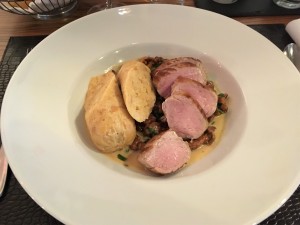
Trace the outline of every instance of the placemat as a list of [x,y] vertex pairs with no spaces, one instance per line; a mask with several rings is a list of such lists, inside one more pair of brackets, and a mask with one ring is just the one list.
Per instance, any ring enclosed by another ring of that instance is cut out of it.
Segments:
[[223,4],[217,3],[211,0],[194,0],[196,7],[219,13],[228,16],[232,17],[245,16],[268,16],[291,15],[300,15],[300,9],[286,9],[278,6],[271,0],[238,0],[237,2],[230,4]]
[[[61,225],[61,223],[46,212],[32,200],[17,181],[12,171],[9,168],[7,182],[3,195],[0,199],[0,225]],[[0,102],[1,104],[6,87],[15,69],[30,50],[44,38],[44,36],[35,36],[33,37],[11,37],[8,44],[0,65]],[[300,224],[300,185],[299,187],[289,200],[278,210],[272,215],[259,225],[296,225]],[[255,25],[251,27],[269,39],[282,50],[287,44],[292,42],[292,40],[286,32],[284,25]]]

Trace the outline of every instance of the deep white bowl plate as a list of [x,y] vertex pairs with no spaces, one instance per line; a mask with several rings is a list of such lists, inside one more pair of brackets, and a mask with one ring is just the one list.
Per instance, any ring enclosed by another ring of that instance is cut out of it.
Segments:
[[[162,224],[167,225],[217,225],[237,225],[258,223],[270,215],[288,199],[299,185],[300,177],[300,95],[300,79],[298,71],[276,46],[256,32],[244,25],[226,17],[207,11],[189,7],[168,5],[136,5],[107,10],[87,16],[65,26],[47,37],[24,59],[13,76],[5,94],[1,114],[1,132],[3,145],[11,167],[19,182],[33,199],[44,209],[59,220],[67,224],[140,225]],[[222,91],[229,93],[231,101],[223,136],[217,148],[202,160],[173,176],[165,178],[149,177],[134,172],[110,160],[102,154],[94,150],[86,134],[84,126],[82,107],[88,82],[91,77],[102,73],[114,64],[146,55],[170,57],[191,56],[202,58],[208,69],[211,77]]]

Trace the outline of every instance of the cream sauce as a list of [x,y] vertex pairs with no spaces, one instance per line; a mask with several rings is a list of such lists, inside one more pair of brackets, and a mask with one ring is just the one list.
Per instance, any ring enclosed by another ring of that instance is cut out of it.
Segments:
[[214,149],[215,149],[219,142],[222,135],[224,129],[225,119],[226,114],[223,114],[213,119],[215,120],[212,121],[213,124],[212,125],[216,127],[216,128],[215,132],[214,130],[215,138],[214,142],[210,145],[203,145],[199,147],[199,148],[192,151],[191,159],[189,160],[188,165],[190,165],[200,160],[206,156]]
[[[133,151],[128,148],[125,148],[125,149],[112,153],[106,155],[114,161],[118,162],[118,163],[122,164],[129,169],[142,174],[150,176],[160,176],[156,174],[155,174],[148,170],[142,165],[138,162],[137,158],[139,153],[138,151]],[[216,127],[216,129],[214,133],[215,134],[215,138],[214,142],[210,145],[204,145],[199,147],[199,148],[192,151],[191,157],[187,165],[188,166],[192,164],[197,162],[202,159],[215,149],[219,142],[223,132],[224,128],[226,114],[223,114],[219,116],[214,118],[210,125],[212,125]],[[127,159],[124,161],[120,160],[118,156],[119,155],[121,155]]]

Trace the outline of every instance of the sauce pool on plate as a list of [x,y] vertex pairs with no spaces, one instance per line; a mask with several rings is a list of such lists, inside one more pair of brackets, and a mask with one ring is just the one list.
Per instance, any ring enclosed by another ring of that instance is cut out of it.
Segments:
[[[127,168],[138,173],[139,173],[150,176],[156,176],[158,175],[154,173],[145,168],[137,159],[139,152],[140,151],[134,151],[128,148],[125,148],[125,149],[108,154],[106,154],[107,157],[112,160],[118,163],[123,165]],[[211,123],[215,128],[216,126],[215,133],[214,131],[215,138],[214,142],[210,145],[203,145],[196,149],[192,151],[191,157],[186,166],[188,166],[198,162],[205,157],[212,151],[214,150],[220,141],[224,128],[226,116],[225,114],[219,116],[214,118],[214,119]]]

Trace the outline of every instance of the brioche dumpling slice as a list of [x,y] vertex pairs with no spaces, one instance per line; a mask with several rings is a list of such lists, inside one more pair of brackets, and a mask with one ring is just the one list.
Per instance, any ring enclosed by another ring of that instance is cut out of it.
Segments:
[[142,122],[146,120],[149,116],[155,103],[156,97],[150,74],[150,69],[146,65],[141,62],[137,61],[128,61],[123,64],[118,73],[118,78],[120,82],[122,92],[126,107],[130,115],[138,122]]
[[124,103],[118,84],[118,82],[114,73],[110,71],[106,74],[94,77],[90,80],[84,104],[85,114],[85,120],[92,141],[97,148],[101,151],[107,153],[113,152],[124,148],[132,143],[136,135],[136,129],[134,120],[129,114]]

